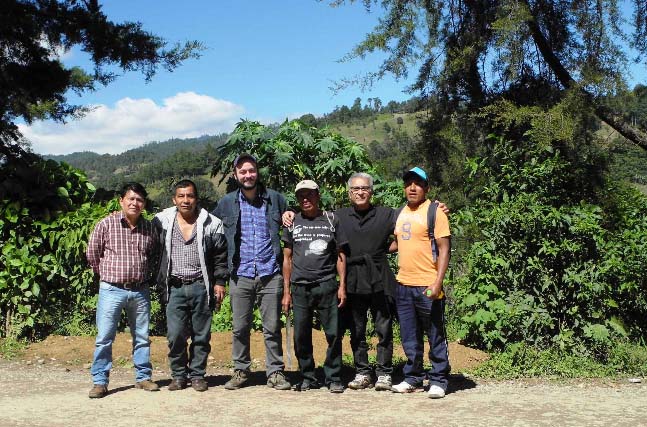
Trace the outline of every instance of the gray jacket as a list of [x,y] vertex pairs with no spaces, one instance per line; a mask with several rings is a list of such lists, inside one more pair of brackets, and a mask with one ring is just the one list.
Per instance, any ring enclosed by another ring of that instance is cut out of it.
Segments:
[[[196,223],[197,241],[199,252],[199,257],[203,280],[210,299],[213,295],[213,285],[220,285],[224,286],[228,278],[227,265],[227,247],[222,224],[218,218],[210,214],[205,209],[201,209]],[[172,229],[177,212],[176,206],[164,210],[156,215],[153,221],[159,233],[159,240],[163,245],[157,282],[159,286],[163,287],[166,301],[168,301],[169,289],[168,281],[170,274],[171,261],[170,257],[172,236]]]

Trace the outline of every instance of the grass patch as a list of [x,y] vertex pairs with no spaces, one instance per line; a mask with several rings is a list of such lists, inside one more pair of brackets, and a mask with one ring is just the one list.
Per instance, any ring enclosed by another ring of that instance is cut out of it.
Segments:
[[[351,138],[360,143],[367,146],[374,140],[381,142],[386,140],[389,135],[388,129],[406,132],[409,136],[414,137],[419,135],[420,131],[417,125],[417,121],[421,119],[417,116],[421,113],[398,113],[394,114],[388,113],[384,113],[375,116],[370,119],[358,120],[345,124],[339,123],[331,124],[330,128],[348,138]],[[397,124],[398,118],[402,118],[402,124]]]
[[491,358],[475,368],[468,371],[469,374],[479,377],[496,379],[541,378],[563,379],[580,378],[615,378],[619,376],[636,376],[641,377],[647,375],[647,347],[629,343],[616,343],[611,349],[605,360],[601,361],[589,356],[575,354],[571,352],[554,349],[539,350],[523,344],[514,344],[508,347],[505,351],[491,354]]
[[11,338],[0,338],[0,358],[11,360],[19,357],[23,354],[27,347],[27,342],[23,340],[18,340]]

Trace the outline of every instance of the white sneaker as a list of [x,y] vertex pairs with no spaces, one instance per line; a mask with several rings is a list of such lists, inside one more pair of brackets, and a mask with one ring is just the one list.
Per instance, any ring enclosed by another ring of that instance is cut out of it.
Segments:
[[431,384],[429,388],[428,393],[428,397],[434,399],[442,398],[445,397],[445,391],[441,386]]
[[392,386],[392,380],[390,375],[380,375],[382,376],[378,376],[377,382],[375,384],[375,390],[378,391],[382,391],[391,390]]
[[416,387],[410,384],[405,381],[402,381],[402,382],[392,387],[391,386],[391,391],[395,392],[396,393],[411,393],[415,391],[416,391]]

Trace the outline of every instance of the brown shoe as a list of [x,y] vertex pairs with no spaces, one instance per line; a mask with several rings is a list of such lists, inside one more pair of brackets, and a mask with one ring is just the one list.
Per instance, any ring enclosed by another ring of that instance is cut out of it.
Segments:
[[89,392],[89,398],[102,398],[106,396],[107,394],[107,386],[103,384],[94,384],[92,388]]
[[135,385],[136,390],[137,389],[141,389],[147,391],[159,391],[159,386],[154,382],[150,380],[144,380],[139,382],[138,381]]
[[194,378],[191,380],[191,384],[193,388],[193,389],[199,392],[203,392],[207,390],[208,389],[208,385],[205,379],[203,378]]
[[186,388],[187,384],[187,380],[184,378],[177,378],[172,380],[168,387],[169,392],[170,391],[177,391]]

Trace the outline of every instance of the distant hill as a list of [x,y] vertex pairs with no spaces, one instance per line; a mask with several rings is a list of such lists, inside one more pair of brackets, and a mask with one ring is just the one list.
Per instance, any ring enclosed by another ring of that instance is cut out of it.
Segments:
[[[216,148],[225,143],[228,134],[187,139],[172,139],[162,142],[152,142],[116,155],[79,152],[66,155],[45,155],[46,158],[64,162],[84,171],[95,186],[109,190],[117,189],[126,181],[137,181],[146,185],[152,199],[160,206],[168,205],[169,187],[178,178],[190,177],[196,181],[203,196],[213,201],[219,197],[224,188],[216,188],[216,181],[210,178],[210,170],[217,157]],[[416,97],[403,102],[390,101],[385,105],[377,98],[369,98],[364,106],[358,97],[351,107],[346,106],[336,107],[332,112],[319,117],[307,113],[299,118],[305,124],[318,127],[327,127],[366,146],[370,157],[377,166],[381,174],[388,179],[398,179],[412,157],[418,158],[419,154],[416,143],[420,142],[419,122],[426,119],[425,111],[421,111],[421,101]],[[616,143],[610,145],[611,169],[621,179],[632,182],[644,191],[647,187],[647,153],[630,144]]]
[[206,163],[215,155],[215,149],[226,141],[228,134],[187,139],[172,139],[162,142],[152,142],[116,155],[106,154],[101,155],[93,152],[80,152],[64,155],[44,155],[45,158],[67,163],[85,172],[90,180],[95,186],[108,189],[115,189],[126,180],[134,180],[147,184],[163,178],[166,173],[174,175],[185,175],[204,174],[210,165]]

